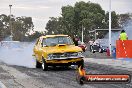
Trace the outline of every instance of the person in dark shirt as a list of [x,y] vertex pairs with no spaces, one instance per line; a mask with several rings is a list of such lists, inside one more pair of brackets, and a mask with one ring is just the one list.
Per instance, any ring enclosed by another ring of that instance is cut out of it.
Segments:
[[78,46],[78,38],[73,38],[73,43],[74,41],[75,46]]

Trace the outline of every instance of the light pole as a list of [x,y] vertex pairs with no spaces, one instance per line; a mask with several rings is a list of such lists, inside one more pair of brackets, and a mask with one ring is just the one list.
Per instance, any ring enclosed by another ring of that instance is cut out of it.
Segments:
[[111,0],[109,0],[109,44],[110,56],[111,54]]
[[84,38],[84,34],[83,31],[85,30],[85,26],[84,28],[82,24],[82,44],[84,41],[83,42]]
[[95,41],[96,39],[96,29],[95,31]]
[[9,22],[10,26],[9,26],[11,34],[10,36],[11,38],[11,42],[13,40],[12,37],[13,37],[12,33],[12,29],[11,16],[11,9],[12,5],[9,5],[10,11],[10,17]]

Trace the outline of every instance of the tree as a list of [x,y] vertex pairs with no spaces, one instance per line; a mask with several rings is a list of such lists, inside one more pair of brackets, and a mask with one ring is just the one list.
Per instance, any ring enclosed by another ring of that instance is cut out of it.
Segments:
[[45,35],[45,33],[36,31],[34,31],[34,33],[28,36],[28,41],[33,41],[43,35]]
[[[114,30],[114,28],[119,28],[118,20],[118,16],[115,11],[112,11],[111,14],[111,26]],[[105,16],[106,29],[107,28],[109,27],[109,12],[107,12]]]
[[[4,14],[1,14],[0,17],[0,37],[4,38],[11,35],[11,31],[12,29],[13,35],[13,40],[24,41],[25,35],[29,35],[28,34],[32,29],[33,31],[34,26],[32,20],[32,18],[30,17],[16,17],[12,15],[11,16],[11,20],[10,17]],[[9,21],[11,21],[11,30],[10,28],[9,25],[10,27]]]
[[24,41],[24,38],[27,36],[25,35],[29,35],[27,34],[31,31],[29,30],[33,30],[34,26],[32,20],[32,18],[30,17],[17,17],[13,23],[13,39],[15,40]]
[[10,34],[9,25],[9,18],[10,20],[9,16],[5,15],[6,14],[1,14],[0,17],[0,36],[4,37],[8,37],[6,36]]
[[46,28],[48,32],[47,34],[54,34],[56,32],[57,28],[58,24],[57,26],[58,20],[58,18],[51,17],[47,24],[46,23]]
[[132,16],[128,13],[124,14],[120,14],[119,17],[119,22],[118,20],[119,24],[120,28],[121,27],[125,26],[126,22],[127,22],[132,18],[129,16]]
[[[109,15],[107,11],[106,15],[105,12],[101,7],[99,4],[95,3],[87,2],[87,3],[83,1],[79,2],[77,2],[76,1],[75,6],[69,6],[71,5],[64,6],[60,9],[62,9],[62,17],[57,18],[53,19],[50,19],[47,24],[46,27],[46,28],[48,32],[46,33],[50,34],[54,33],[54,34],[58,33],[62,33],[74,36],[76,35],[81,38],[81,34],[82,28],[85,28],[84,33],[84,38],[85,40],[89,38],[90,38],[89,31],[100,28],[102,29],[104,28],[108,28],[108,25],[109,21],[108,23],[109,18],[108,20]],[[112,28],[117,28],[119,27],[118,20],[118,16],[113,10],[112,15]],[[99,35],[103,33],[103,34],[106,32],[99,32]],[[52,18],[54,18],[53,16]]]

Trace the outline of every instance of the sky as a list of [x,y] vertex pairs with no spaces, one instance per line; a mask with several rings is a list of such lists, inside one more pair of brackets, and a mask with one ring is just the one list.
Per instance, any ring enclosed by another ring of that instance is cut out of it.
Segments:
[[[86,2],[91,1],[91,2],[100,4],[103,9],[103,10],[108,11],[109,11],[109,2],[110,0],[0,0],[0,14],[4,14],[9,15],[9,4],[13,5],[12,6],[12,14],[16,16],[16,17],[20,16],[24,16],[31,17],[33,18],[33,22],[35,27],[34,26],[34,30],[39,31],[45,31],[45,28],[47,21],[48,23],[49,17],[56,17],[61,16],[61,7],[63,6],[70,5],[74,6],[75,3],[80,1],[84,1]],[[111,0],[111,9],[113,11],[117,11],[115,12],[119,14],[126,13],[132,13],[132,0]]]

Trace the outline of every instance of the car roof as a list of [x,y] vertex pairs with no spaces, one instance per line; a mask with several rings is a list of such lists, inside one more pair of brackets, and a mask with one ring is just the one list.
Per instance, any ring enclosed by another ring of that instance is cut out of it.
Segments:
[[49,35],[41,36],[41,38],[46,38],[51,37],[62,36],[69,36],[67,35],[60,34],[58,35]]

